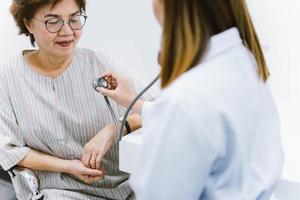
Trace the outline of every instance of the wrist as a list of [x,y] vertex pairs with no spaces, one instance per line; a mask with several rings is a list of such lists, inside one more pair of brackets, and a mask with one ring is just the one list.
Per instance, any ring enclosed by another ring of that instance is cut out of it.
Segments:
[[103,131],[107,133],[113,137],[117,138],[116,137],[118,132],[118,129],[114,123],[110,124],[104,127],[98,134],[101,134],[102,132]]
[[133,112],[136,113],[141,114],[141,112],[143,105],[144,101],[139,99],[134,105],[133,108]]
[[124,106],[124,107],[128,108],[130,106],[134,99],[134,95],[130,96],[130,94],[127,99],[127,100],[124,101],[126,102]]
[[108,125],[104,128],[107,132],[108,131],[113,134],[116,133],[117,129],[114,123]]
[[[123,135],[126,135],[132,132],[130,125],[127,119],[125,121],[123,133],[125,134]],[[123,122],[123,117],[121,117],[118,119],[121,127],[122,124]]]
[[60,167],[61,165],[61,169],[59,171],[63,173],[72,173],[71,171],[72,167],[71,167],[72,165],[72,161],[70,160],[61,160]]
[[136,113],[132,113],[134,114],[129,115],[127,119],[128,122],[131,130],[131,132],[133,132],[142,127],[142,120],[140,115]]

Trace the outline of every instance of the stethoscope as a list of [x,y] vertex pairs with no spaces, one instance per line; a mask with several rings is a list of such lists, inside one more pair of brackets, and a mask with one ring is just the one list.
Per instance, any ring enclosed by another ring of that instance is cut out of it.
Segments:
[[[122,120],[121,126],[119,128],[118,120],[113,110],[109,100],[107,96],[103,96],[105,100],[107,106],[110,112],[114,122],[114,124],[119,131],[118,132],[118,139],[120,142],[123,136],[123,129],[124,129],[127,118],[132,108],[138,99],[140,99],[143,94],[151,87],[153,86],[155,82],[159,79],[160,75],[158,75],[149,85],[138,94],[129,106],[126,111],[123,118],[121,118]],[[99,92],[97,89],[97,88],[102,87],[106,89],[108,89],[109,84],[105,77],[101,77],[93,80],[92,85],[95,91]]]
[[[100,87],[107,89],[108,89],[109,84],[107,80],[106,81],[105,77],[99,77],[101,78],[94,79],[92,83],[92,85],[95,91],[100,92],[96,89]],[[113,109],[107,96],[103,96],[107,106],[109,110],[113,120],[114,124],[118,131],[119,126],[118,124],[118,120],[114,111],[113,110]]]

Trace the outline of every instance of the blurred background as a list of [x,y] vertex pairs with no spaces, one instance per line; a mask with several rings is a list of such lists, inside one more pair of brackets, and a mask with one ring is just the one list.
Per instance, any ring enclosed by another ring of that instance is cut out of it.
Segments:
[[[283,174],[283,178],[296,181],[300,183],[300,141],[300,20],[300,0],[248,0],[249,8],[264,51],[271,74],[270,84],[277,102],[282,122],[282,137],[286,158]],[[123,63],[131,70],[147,82],[153,79],[159,71],[159,67],[157,63],[157,55],[160,44],[160,29],[152,13],[152,0],[87,0],[87,11],[88,19],[84,34],[78,46],[92,49],[103,52]],[[12,18],[9,14],[9,6],[12,0],[0,0],[0,63],[16,54],[20,54],[22,49],[31,49],[29,41],[25,36],[18,36],[18,32]]]

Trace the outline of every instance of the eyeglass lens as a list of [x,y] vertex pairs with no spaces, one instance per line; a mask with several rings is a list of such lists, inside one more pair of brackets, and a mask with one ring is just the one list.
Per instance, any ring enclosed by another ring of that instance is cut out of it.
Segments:
[[[64,20],[63,20],[59,18],[53,18],[46,21],[46,27],[49,32],[54,33],[59,32],[62,28],[64,24]],[[82,28],[85,24],[86,20],[86,16],[82,15],[78,15],[73,17],[68,20],[69,23],[68,23],[72,30],[78,30]]]

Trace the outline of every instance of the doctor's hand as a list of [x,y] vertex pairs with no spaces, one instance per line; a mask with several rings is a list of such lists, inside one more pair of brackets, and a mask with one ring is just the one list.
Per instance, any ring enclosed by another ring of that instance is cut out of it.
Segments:
[[72,161],[68,161],[68,165],[66,169],[66,173],[72,174],[84,182],[88,184],[91,184],[98,181],[102,180],[104,177],[104,172],[100,170],[91,169],[86,167],[80,160],[70,160]]
[[102,95],[107,96],[111,98],[119,104],[127,108],[130,104],[136,95],[130,85],[130,81],[127,78],[123,77],[119,74],[111,72],[108,72],[104,74],[103,73],[101,77],[106,77],[106,81],[107,80],[109,85],[108,89],[102,88],[98,88],[98,90]]
[[103,172],[102,164],[102,160],[104,156],[114,143],[116,140],[116,133],[117,131],[114,125],[112,124],[113,125],[109,125],[104,128],[85,145],[84,150],[82,157],[82,161],[86,167],[93,169],[102,170]]

